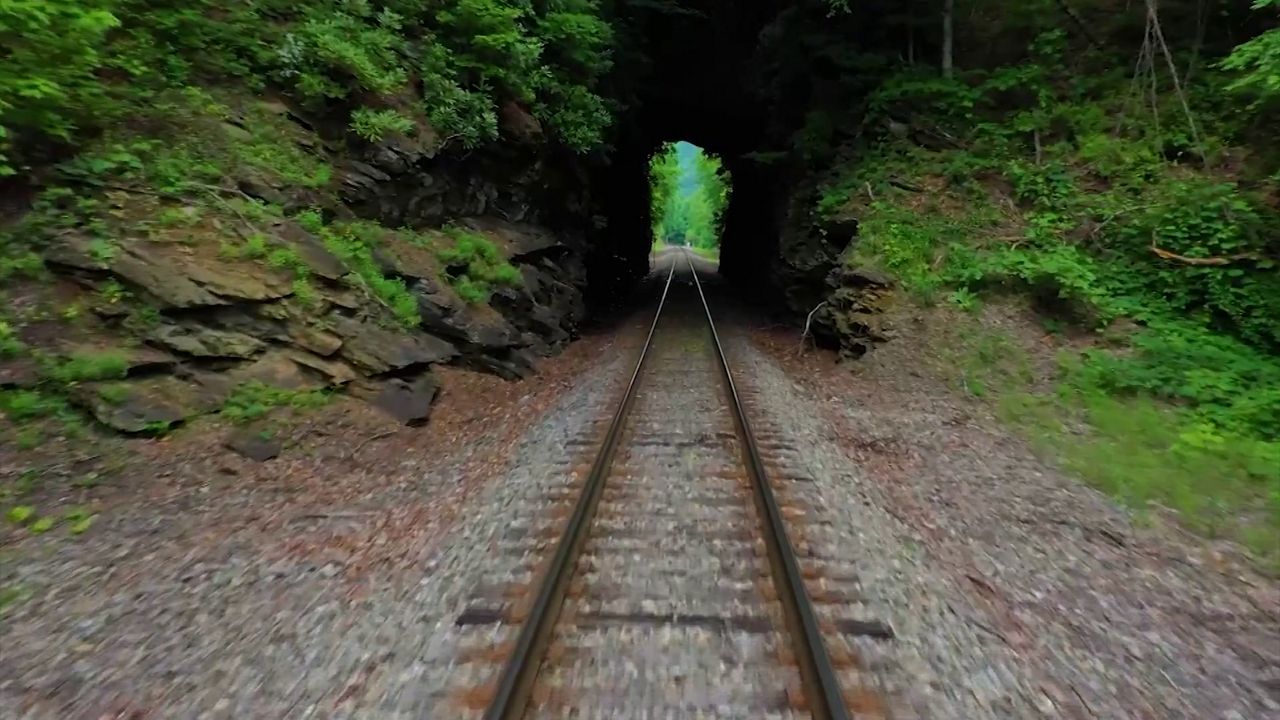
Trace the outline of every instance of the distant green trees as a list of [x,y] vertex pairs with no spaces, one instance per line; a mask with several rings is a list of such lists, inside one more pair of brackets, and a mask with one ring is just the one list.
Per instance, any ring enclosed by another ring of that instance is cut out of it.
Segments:
[[[1222,61],[1222,68],[1238,73],[1227,88],[1233,91],[1253,95],[1256,109],[1267,103],[1274,104],[1280,100],[1280,28],[1273,28],[1236,47],[1232,53]],[[1253,8],[1260,11],[1270,7],[1280,12],[1280,0],[1254,0]]]
[[719,247],[724,212],[730,196],[730,178],[718,159],[687,143],[667,143],[651,159],[651,214],[654,239],[658,242],[708,249]]

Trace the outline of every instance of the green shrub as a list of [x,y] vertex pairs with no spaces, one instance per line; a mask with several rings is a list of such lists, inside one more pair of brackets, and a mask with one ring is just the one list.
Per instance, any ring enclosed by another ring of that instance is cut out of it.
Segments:
[[373,256],[373,249],[387,233],[386,229],[374,223],[363,221],[333,224],[322,228],[319,235],[327,248],[353,271],[348,277],[349,282],[368,290],[370,294],[390,310],[402,326],[409,328],[419,327],[421,320],[417,299],[409,291],[403,280],[386,276]]
[[[1126,284],[1134,291],[1159,299],[1158,304],[1175,314],[1195,314],[1211,326],[1227,329],[1255,345],[1280,349],[1280,273],[1266,246],[1267,228],[1280,224],[1273,212],[1269,218],[1235,184],[1174,177],[1161,182],[1149,192],[1154,203],[1132,212],[1108,227],[1109,255],[1115,261],[1131,265]],[[1196,265],[1184,260],[1164,260],[1155,254],[1152,246],[1185,258],[1223,258],[1224,265]]]
[[323,390],[300,391],[287,389],[269,385],[258,381],[250,381],[237,387],[223,404],[220,414],[235,423],[246,423],[261,418],[277,407],[289,407],[300,410],[320,408],[332,400],[331,393]]
[[[1233,167],[1201,167],[1199,147],[1222,147],[1221,138],[1193,138],[1184,123],[1157,125],[1147,116],[1124,116],[1129,77],[1070,84],[1051,81],[1060,66],[1042,67],[1015,67],[957,79],[977,93],[914,75],[891,81],[871,100],[874,113],[917,107],[913,125],[950,127],[962,133],[955,149],[927,150],[890,138],[872,146],[857,164],[839,170],[817,195],[816,211],[825,216],[845,212],[856,198],[861,233],[846,260],[883,267],[922,301],[944,296],[960,307],[971,308],[993,287],[1031,295],[1054,327],[1069,323],[1098,330],[1123,317],[1138,322],[1137,329],[1108,331],[1108,341],[1064,360],[1056,395],[1031,395],[1030,380],[1008,365],[1012,352],[977,350],[956,362],[968,393],[997,396],[1013,422],[1057,452],[1071,470],[1139,509],[1153,502],[1174,509],[1194,529],[1243,541],[1272,564],[1280,559],[1280,358],[1280,281],[1274,244],[1280,218],[1272,203],[1277,177],[1261,180]],[[936,183],[940,177],[950,183],[941,197],[903,192],[893,182]],[[1166,98],[1159,111],[1167,118],[1182,112]],[[1247,82],[1255,98],[1262,89],[1256,75]],[[876,198],[863,207],[862,193]]]
[[[1273,28],[1236,47],[1228,57],[1221,61],[1221,67],[1235,74],[1227,89],[1249,98],[1253,109],[1259,110],[1280,100],[1280,29]],[[1277,6],[1277,0],[1254,0],[1253,9],[1264,10],[1269,6]]]
[[0,410],[4,411],[7,417],[14,422],[21,422],[63,414],[67,411],[67,405],[63,399],[35,390],[0,390]]
[[379,141],[389,134],[409,134],[414,130],[415,126],[412,120],[404,116],[395,110],[374,110],[367,108],[359,108],[352,113],[351,129],[360,137],[371,142]]
[[1141,394],[1175,401],[1189,409],[1198,421],[1241,435],[1280,442],[1280,360],[1257,351],[1239,341],[1184,321],[1158,321],[1133,338],[1133,352],[1121,354],[1100,350],[1085,352],[1079,364],[1071,366],[1073,382],[1082,387],[1108,393]]
[[119,379],[125,377],[129,367],[128,358],[123,354],[112,350],[93,353],[77,353],[64,360],[50,362],[45,370],[45,376],[61,384]]
[[291,286],[292,296],[297,300],[305,307],[311,308],[318,307],[321,301],[321,296],[312,283],[304,275],[295,277]]
[[388,8],[378,12],[368,3],[351,3],[344,5],[315,5],[306,9],[304,19],[285,38],[279,51],[280,73],[283,78],[293,83],[303,97],[313,102],[346,97],[357,88],[365,88],[377,94],[388,95],[402,89],[409,80],[404,55],[408,48],[406,40],[399,32],[403,18]]
[[314,209],[308,209],[300,213],[295,217],[295,221],[306,231],[314,234],[322,231],[325,225],[325,221],[321,211]]
[[11,250],[12,254],[8,254],[4,248],[0,246],[0,282],[19,277],[37,278],[44,274],[44,264],[40,256],[34,252],[24,249],[17,249]]
[[81,127],[103,111],[109,100],[107,89],[98,74],[103,65],[108,32],[120,26],[120,20],[110,11],[112,4],[103,0],[9,0],[0,11],[0,47],[5,48],[4,61],[0,63],[0,177],[16,174],[24,159],[13,156],[14,148],[22,148],[32,141],[44,137],[70,142]]
[[0,359],[12,357],[22,354],[26,350],[26,346],[19,338],[16,330],[7,322],[0,320]]
[[453,227],[449,231],[454,243],[437,251],[437,256],[445,266],[445,278],[464,301],[474,304],[487,302],[497,287],[520,287],[523,283],[523,278],[518,269],[506,261],[493,243],[482,236]]

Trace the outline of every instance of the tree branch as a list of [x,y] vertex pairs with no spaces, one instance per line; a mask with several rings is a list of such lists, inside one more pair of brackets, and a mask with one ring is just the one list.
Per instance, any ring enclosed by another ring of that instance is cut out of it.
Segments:
[[1173,261],[1192,266],[1223,266],[1244,260],[1256,260],[1257,256],[1251,253],[1242,253],[1228,256],[1218,257],[1199,258],[1180,255],[1158,247],[1153,241],[1151,248],[1152,252],[1162,259]]
[[1087,25],[1074,9],[1069,6],[1066,0],[1054,0],[1058,7],[1069,17],[1092,46],[1099,50],[1103,49],[1103,45],[1092,33]]

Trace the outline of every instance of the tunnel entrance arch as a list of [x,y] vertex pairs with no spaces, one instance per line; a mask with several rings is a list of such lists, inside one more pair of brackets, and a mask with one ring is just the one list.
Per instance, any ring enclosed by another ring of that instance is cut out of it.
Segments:
[[719,158],[726,172],[733,177],[733,190],[722,220],[721,271],[729,278],[755,285],[767,280],[767,262],[775,253],[780,221],[778,188],[782,186],[777,168],[763,166],[754,155],[769,144],[770,113],[754,86],[750,67],[763,30],[789,3],[779,0],[746,4],[722,0],[684,2],[685,13],[646,13],[631,34],[640,39],[638,51],[649,60],[646,74],[637,84],[635,97],[618,121],[617,132],[607,163],[592,183],[605,221],[593,254],[593,289],[607,296],[613,288],[630,284],[647,272],[652,225],[649,186],[649,160],[666,144],[684,140]]

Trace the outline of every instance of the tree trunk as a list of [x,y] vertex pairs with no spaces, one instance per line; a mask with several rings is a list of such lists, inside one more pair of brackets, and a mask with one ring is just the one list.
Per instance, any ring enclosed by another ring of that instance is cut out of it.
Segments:
[[954,0],[945,0],[943,19],[942,71],[944,77],[949,78],[953,76],[954,66],[954,33],[953,28]]

